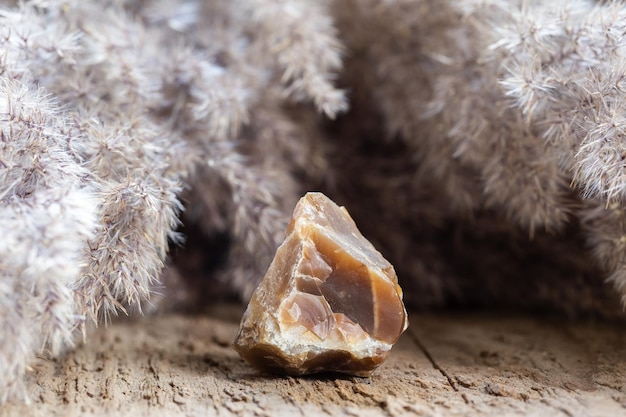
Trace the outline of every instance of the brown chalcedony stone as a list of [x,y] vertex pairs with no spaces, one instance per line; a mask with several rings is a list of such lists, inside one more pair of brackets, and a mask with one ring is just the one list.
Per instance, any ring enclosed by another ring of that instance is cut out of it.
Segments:
[[259,369],[295,375],[326,371],[342,372],[366,377],[382,363],[392,346],[407,327],[407,316],[394,268],[361,234],[346,209],[337,205],[322,193],[308,193],[298,203],[286,232],[287,237],[279,248],[263,280],[255,292],[244,314],[234,346],[241,356]]

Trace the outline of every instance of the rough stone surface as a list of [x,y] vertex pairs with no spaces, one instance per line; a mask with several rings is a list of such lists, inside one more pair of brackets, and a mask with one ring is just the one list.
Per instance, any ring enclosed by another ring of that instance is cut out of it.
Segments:
[[400,287],[393,267],[361,234],[345,208],[338,206],[321,193],[308,193],[298,202],[286,233],[286,239],[279,248],[262,282],[256,290],[242,319],[240,331],[234,345],[237,351],[254,366],[263,370],[298,375],[325,371],[342,372],[366,377],[381,364],[408,324]]

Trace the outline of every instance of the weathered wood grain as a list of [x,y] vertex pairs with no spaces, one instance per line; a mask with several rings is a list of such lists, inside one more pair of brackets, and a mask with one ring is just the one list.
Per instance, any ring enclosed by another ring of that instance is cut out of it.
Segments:
[[12,403],[0,412],[1,416],[86,416],[90,415],[153,416],[266,416],[287,415],[313,417],[318,416],[481,416],[488,415],[613,416],[626,415],[626,333],[623,325],[580,323],[525,317],[501,317],[495,314],[411,315],[411,327],[394,348],[388,361],[369,379],[327,375],[296,378],[261,375],[241,360],[231,347],[242,310],[238,307],[220,304],[205,316],[168,315],[147,317],[136,321],[119,322],[90,334],[86,344],[56,360],[41,360],[29,374],[30,404]]

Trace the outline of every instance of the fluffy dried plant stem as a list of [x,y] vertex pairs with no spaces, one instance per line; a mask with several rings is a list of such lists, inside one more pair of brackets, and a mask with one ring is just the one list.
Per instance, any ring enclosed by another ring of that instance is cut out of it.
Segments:
[[[626,125],[624,114],[626,83],[624,73],[626,66],[626,9],[621,3],[611,2],[604,4],[588,1],[575,1],[562,4],[539,2],[528,3],[522,2],[513,8],[509,2],[491,1],[466,5],[465,13],[473,18],[482,15],[480,33],[493,33],[494,37],[484,59],[498,63],[500,69],[497,75],[502,91],[522,117],[529,130],[540,140],[533,148],[542,150],[545,156],[536,159],[550,158],[552,166],[559,170],[583,201],[583,208],[573,210],[581,219],[596,258],[609,273],[609,278],[623,298],[626,294],[626,276],[624,272],[624,236],[623,212],[626,171],[625,154],[622,138]],[[572,213],[572,207],[563,207]]]
[[[401,173],[392,180],[402,184],[421,204],[439,207],[440,211],[421,221],[419,215],[402,223],[415,237],[434,233],[433,240],[445,233],[446,225],[464,218],[471,222],[485,216],[505,216],[503,240],[516,236],[519,225],[536,244],[544,239],[545,232],[571,239],[571,230],[581,221],[588,242],[595,246],[596,259],[604,266],[622,295],[624,286],[621,274],[621,225],[613,218],[623,203],[621,191],[625,168],[621,140],[623,135],[624,7],[620,2],[571,1],[566,4],[537,1],[470,0],[441,2],[429,1],[371,1],[336,2],[334,12],[339,18],[338,26],[350,52],[346,82],[357,90],[355,108],[364,108],[381,122],[380,141],[410,153],[415,166],[412,178]],[[402,255],[414,241],[408,238],[389,239],[392,250]],[[459,279],[442,284],[435,279],[432,292],[455,293]],[[423,284],[430,281],[431,272],[417,266],[408,272]],[[545,257],[558,263],[564,258],[556,249]],[[419,189],[437,189],[432,198],[420,195]],[[410,209],[397,209],[395,218],[405,219]],[[445,269],[433,261],[430,265],[445,277]],[[447,205],[440,202],[438,192],[444,192]],[[372,184],[368,192],[378,195],[378,188]],[[490,234],[487,228],[479,234],[485,238]],[[350,122],[363,123],[356,115]],[[429,255],[433,248],[422,248]]]
[[[345,95],[332,86],[333,73],[340,69],[339,45],[324,5],[311,2],[240,1],[236,2],[112,2],[52,0],[8,3],[0,9],[0,201],[1,226],[11,222],[0,245],[0,320],[3,332],[0,344],[0,403],[19,392],[21,377],[36,351],[43,349],[55,353],[72,342],[73,332],[89,317],[96,323],[120,311],[140,310],[150,299],[166,261],[168,246],[180,238],[176,231],[182,206],[179,197],[187,183],[210,174],[209,184],[227,184],[214,190],[213,200],[236,209],[231,217],[205,219],[206,230],[226,225],[233,236],[233,256],[242,256],[234,287],[248,288],[251,274],[267,267],[298,191],[289,173],[273,166],[244,142],[254,143],[258,119],[252,112],[262,111],[261,98],[272,97],[271,113],[277,116],[276,132],[291,132],[281,108],[286,99],[311,101],[330,117],[346,109]],[[286,140],[274,142],[288,153],[293,146]],[[277,15],[266,14],[267,6]]]
[[26,81],[2,77],[0,81],[0,187],[0,214],[3,236],[0,242],[0,284],[2,295],[0,302],[0,317],[2,324],[2,341],[0,345],[0,366],[5,370],[0,377],[0,403],[21,389],[20,379],[28,363],[33,360],[35,351],[44,347],[55,354],[72,342],[72,333],[81,322],[77,300],[72,288],[80,276],[86,242],[95,233],[98,202],[93,187],[83,182],[89,173],[74,160],[67,145],[71,140],[66,131],[67,122],[39,89],[30,88]]
[[254,36],[264,39],[263,45],[272,59],[276,59],[278,67],[282,71],[281,80],[286,86],[285,93],[299,101],[312,99],[318,109],[331,118],[347,109],[347,102],[344,92],[332,85],[333,74],[341,67],[341,45],[337,39],[333,25],[327,11],[329,1],[295,0],[236,0],[232,6],[239,16],[253,24],[250,29]]

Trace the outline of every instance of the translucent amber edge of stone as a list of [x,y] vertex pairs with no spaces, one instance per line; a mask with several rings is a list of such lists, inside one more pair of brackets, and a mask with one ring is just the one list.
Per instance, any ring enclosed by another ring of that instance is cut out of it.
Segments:
[[[390,344],[379,341],[382,344],[393,346],[399,338],[407,329],[409,325],[409,316],[403,301],[404,295],[394,268],[392,264],[372,245],[370,241],[361,234],[353,220],[344,206],[337,206],[348,218],[352,223],[362,239],[364,244],[363,248],[353,248],[353,252],[349,253],[354,256],[354,258],[365,266],[380,279],[388,282],[394,288],[403,312],[403,321],[401,330],[394,342]],[[304,227],[307,223],[303,216],[295,221],[292,232],[286,237],[285,242],[287,242],[291,239],[305,241],[309,239],[317,233],[321,234],[331,231],[325,236],[338,247],[344,247],[350,243],[340,234],[336,233],[326,226],[314,224],[308,228]],[[367,263],[367,251],[377,254],[381,262],[385,264],[384,267]],[[310,209],[309,216],[313,216]]]
[[[313,235],[323,235],[339,248],[351,247],[352,251],[346,251],[358,261],[363,263],[370,271],[381,279],[393,284],[399,301],[402,307],[404,318],[401,331],[397,338],[407,329],[409,324],[407,311],[403,301],[403,291],[401,287],[394,267],[382,254],[361,232],[346,208],[338,205],[323,194],[318,192],[308,192],[300,201],[294,211],[294,217],[290,223],[289,232],[285,239],[284,244],[292,239],[302,241],[311,240]],[[358,246],[353,245],[346,236],[323,224],[316,223],[314,219],[327,217],[323,211],[319,211],[317,207],[326,204],[344,215],[346,220],[355,231],[354,236],[361,239]],[[374,254],[381,265],[373,264],[366,262],[369,258],[368,254]]]

